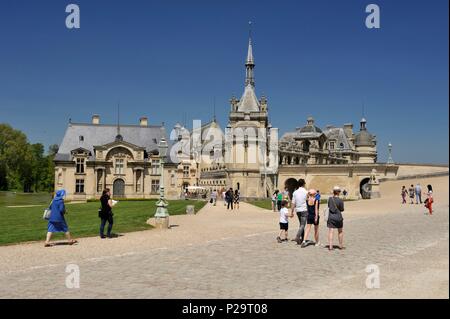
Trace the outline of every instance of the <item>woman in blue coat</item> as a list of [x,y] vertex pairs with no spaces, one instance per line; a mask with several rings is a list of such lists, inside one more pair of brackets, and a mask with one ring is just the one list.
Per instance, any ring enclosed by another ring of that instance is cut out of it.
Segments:
[[58,190],[55,195],[51,204],[50,208],[51,212],[50,217],[48,221],[48,230],[46,238],[45,247],[50,247],[50,241],[51,237],[54,232],[64,232],[66,236],[69,241],[69,245],[72,245],[78,241],[72,239],[67,225],[64,216],[65,212],[64,198],[66,193],[65,190]]

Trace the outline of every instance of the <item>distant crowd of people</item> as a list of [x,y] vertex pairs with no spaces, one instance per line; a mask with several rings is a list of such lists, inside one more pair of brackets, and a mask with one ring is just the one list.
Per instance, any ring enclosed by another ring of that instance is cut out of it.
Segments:
[[[402,186],[401,192],[402,204],[407,204],[407,199],[409,196],[409,204],[423,204],[428,209],[424,214],[432,215],[433,212],[432,205],[434,201],[432,185],[428,184],[426,192],[422,192],[422,188],[419,182],[414,186],[412,183],[407,190],[406,186]],[[426,196],[425,202],[422,202],[422,195]]]
[[[319,212],[321,196],[319,191],[314,189],[306,190],[306,183],[304,179],[299,179],[297,184],[298,188],[293,192],[291,201],[290,202],[287,190],[282,193],[276,191],[272,198],[273,210],[278,209],[280,216],[279,224],[280,228],[279,236],[275,239],[280,243],[288,241],[289,218],[293,218],[296,214],[299,220],[300,225],[294,241],[303,248],[313,244],[316,246],[321,246],[319,239],[319,227],[320,217]],[[343,218],[342,213],[344,210],[344,202],[340,197],[341,191],[340,187],[336,186],[333,189],[333,195],[327,200],[327,207],[324,213],[328,229],[328,250],[334,250],[333,242],[334,230],[337,229],[338,235],[339,249],[344,249],[343,242],[344,237],[343,228]],[[309,241],[311,229],[314,224],[314,242]]]
[[219,197],[223,200],[224,206],[226,206],[228,211],[229,210],[237,210],[239,209],[240,197],[240,193],[239,189],[233,190],[233,188],[229,188],[228,190],[222,189],[219,196],[219,192],[215,189],[211,192],[210,199],[210,203],[214,206],[216,206]]

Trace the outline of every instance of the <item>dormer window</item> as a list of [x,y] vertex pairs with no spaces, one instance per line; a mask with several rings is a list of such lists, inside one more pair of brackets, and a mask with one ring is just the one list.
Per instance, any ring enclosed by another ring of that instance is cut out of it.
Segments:
[[80,135],[79,137],[79,141],[82,142],[84,141],[84,136]]
[[77,158],[76,161],[76,173],[79,174],[83,174],[85,171],[85,159],[83,158]]
[[335,143],[334,142],[330,142],[329,144],[329,148],[330,150],[334,150],[335,148]]

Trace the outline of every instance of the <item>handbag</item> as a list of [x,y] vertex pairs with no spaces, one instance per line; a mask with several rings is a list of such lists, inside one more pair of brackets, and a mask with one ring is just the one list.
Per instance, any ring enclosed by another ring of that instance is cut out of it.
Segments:
[[51,208],[50,208],[53,202],[53,200],[52,200],[48,208],[45,209],[42,217],[45,220],[49,220],[49,219],[51,215]]

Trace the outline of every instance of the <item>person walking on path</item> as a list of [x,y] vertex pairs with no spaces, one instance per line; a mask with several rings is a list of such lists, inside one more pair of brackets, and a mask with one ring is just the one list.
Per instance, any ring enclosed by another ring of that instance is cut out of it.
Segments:
[[111,196],[110,189],[106,188],[102,193],[102,195],[100,199],[101,205],[99,216],[101,218],[100,231],[100,238],[105,239],[104,230],[106,223],[107,221],[108,223],[107,234],[108,239],[112,237],[112,233],[111,233],[113,225],[113,214],[112,209],[113,205],[112,200],[110,197]]
[[317,198],[317,192],[313,189],[308,190],[307,208],[308,212],[307,223],[306,227],[305,234],[301,247],[302,249],[308,245],[307,243],[311,229],[312,225],[314,225],[314,230],[315,246],[320,246],[319,239],[319,201]]
[[224,190],[226,189],[223,189],[222,194],[222,198],[224,202],[224,206],[227,206],[227,196],[226,198],[227,191]]
[[271,202],[272,200],[272,208],[273,212],[276,212],[277,210],[277,198],[278,190],[274,190],[276,191],[272,194]]
[[217,195],[218,195],[216,190],[214,189],[211,194],[211,204],[212,202],[213,206],[216,206],[217,199]]
[[422,200],[421,197],[422,191],[420,183],[417,183],[415,187],[416,203],[417,204],[422,204]]
[[63,232],[68,240],[68,244],[72,245],[78,242],[72,238],[64,216],[66,213],[64,202],[64,198],[66,194],[66,190],[58,190],[55,195],[50,206],[51,213],[48,222],[48,230],[45,243],[45,247],[51,247],[50,241],[53,233],[58,232]]
[[433,209],[432,210],[432,205],[434,201],[433,196],[433,192],[431,184],[427,185],[427,191],[426,195],[427,197],[425,201],[425,207],[428,208],[429,214],[430,215],[432,215]]
[[298,189],[294,191],[292,201],[292,208],[291,210],[294,214],[294,209],[298,217],[300,225],[295,240],[299,246],[303,242],[305,225],[306,225],[308,213],[307,208],[306,202],[307,196],[307,192],[305,188],[305,184],[306,184],[304,179],[299,179],[298,184]]
[[286,201],[286,207],[287,209],[290,205],[288,204],[290,203],[289,192],[288,188],[285,188],[284,192],[283,193],[283,200]]
[[336,185],[333,189],[333,196],[328,199],[329,216],[327,221],[328,233],[328,248],[330,251],[333,250],[333,235],[334,229],[338,229],[339,249],[344,249],[343,242],[343,218],[342,213],[344,210],[344,202],[339,197],[341,191],[339,187]]
[[233,196],[234,204],[236,209],[239,209],[240,195],[240,193],[238,189],[236,189],[234,193],[234,198]]
[[290,213],[286,206],[287,206],[287,202],[283,201],[281,205],[282,207],[280,211],[280,221],[279,219],[280,231],[279,235],[277,238],[278,243],[282,243],[284,241],[288,241],[288,218],[291,217],[295,216],[291,213],[293,212]]
[[283,193],[279,191],[277,194],[277,208],[279,212],[281,209],[281,203],[283,200]]
[[406,198],[408,194],[408,192],[405,186],[402,186],[401,193],[402,200],[402,204],[406,204],[407,203]]
[[415,192],[414,185],[411,184],[409,189],[408,189],[410,201],[410,204],[414,204],[414,200]]
[[231,207],[231,210],[235,209],[233,207],[233,189],[231,188],[226,192],[225,196],[227,205],[227,209],[228,211]]

